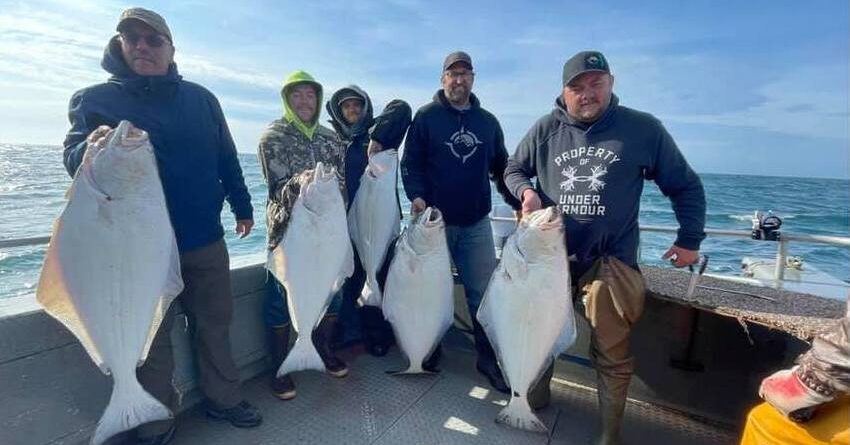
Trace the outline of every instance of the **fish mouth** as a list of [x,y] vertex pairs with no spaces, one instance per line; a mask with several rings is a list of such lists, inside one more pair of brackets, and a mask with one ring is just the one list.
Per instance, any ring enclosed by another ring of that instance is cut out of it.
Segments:
[[418,222],[427,228],[431,228],[436,227],[442,224],[443,219],[442,214],[438,208],[434,207],[428,207],[420,214]]
[[147,134],[145,131],[134,126],[130,121],[122,120],[115,129],[107,142],[107,146],[121,147],[125,151],[133,151],[140,148],[145,147],[148,151],[152,151],[152,147],[148,144],[145,144],[148,138]]
[[551,206],[544,209],[533,212],[528,219],[528,225],[536,227],[541,230],[547,230],[558,229],[562,227],[563,223],[560,213],[557,210],[555,206]]

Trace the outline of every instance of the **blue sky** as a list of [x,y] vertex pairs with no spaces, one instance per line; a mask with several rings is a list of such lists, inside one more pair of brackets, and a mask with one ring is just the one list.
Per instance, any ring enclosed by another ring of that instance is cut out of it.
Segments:
[[428,102],[438,86],[442,58],[452,50],[463,49],[472,54],[477,74],[474,90],[484,105],[502,121],[510,153],[532,123],[550,109],[559,90],[562,63],[576,51],[593,48],[606,53],[615,75],[615,90],[624,105],[650,112],[662,119],[697,172],[850,178],[850,121],[848,95],[850,72],[850,14],[847,1],[708,1],[462,2],[437,0],[339,1],[148,2],[0,0],[0,142],[60,144],[68,127],[66,109],[72,91],[107,78],[98,63],[122,8],[141,5],[162,13],[174,33],[177,65],[185,78],[204,84],[220,98],[240,152],[255,152],[258,137],[268,122],[283,114],[278,92],[282,79],[294,69],[306,69],[325,85],[327,93],[352,82],[364,87],[379,107],[397,96],[418,107]]

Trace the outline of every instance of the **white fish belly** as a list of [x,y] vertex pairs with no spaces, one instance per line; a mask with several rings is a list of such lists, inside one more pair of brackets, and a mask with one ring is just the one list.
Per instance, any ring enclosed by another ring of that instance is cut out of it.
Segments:
[[499,355],[503,371],[513,390],[524,396],[551,358],[556,344],[573,313],[567,279],[561,270],[540,265],[530,270],[527,278],[520,280],[511,280],[500,266],[495,272],[478,315]]
[[292,220],[282,243],[271,253],[270,262],[272,272],[286,288],[290,314],[296,331],[300,333],[306,328],[306,332],[310,332],[324,313],[330,301],[334,285],[338,280],[350,247],[343,209],[336,218],[315,220],[318,225],[310,224],[310,220],[299,218],[301,212],[294,212]]
[[381,295],[376,276],[385,258],[390,243],[398,236],[400,229],[400,215],[396,195],[396,180],[397,156],[387,165],[388,170],[376,178],[370,176],[368,170],[363,176],[349,214],[349,227],[352,239],[367,275],[367,283],[363,293],[362,303],[378,307],[381,303]]
[[49,313],[61,321],[78,336],[96,363],[103,369],[131,371],[142,358],[146,341],[159,327],[151,325],[163,296],[172,297],[181,290],[175,240],[163,199],[126,199],[101,202],[83,182],[77,182],[71,200],[58,221],[48,250],[37,293],[38,299]]
[[383,305],[384,314],[393,327],[400,346],[410,361],[411,367],[418,367],[444,335],[452,323],[454,306],[453,291],[453,281],[448,253],[418,256],[407,250],[399,250],[391,265],[387,280]]

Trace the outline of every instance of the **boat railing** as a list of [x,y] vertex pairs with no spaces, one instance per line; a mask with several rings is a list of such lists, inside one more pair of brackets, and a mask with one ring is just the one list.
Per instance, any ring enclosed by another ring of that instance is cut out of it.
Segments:
[[[783,231],[777,241],[764,241],[777,243],[774,279],[783,282],[789,242],[797,242],[814,243],[842,247],[850,247],[850,237],[846,237],[792,233]],[[41,245],[48,244],[50,240],[49,236],[8,239],[0,239],[0,249]],[[720,229],[708,229],[704,229],[708,236],[716,236],[735,237],[751,239],[752,235],[751,231]],[[678,227],[653,225],[641,225],[639,229],[643,232],[677,233]],[[493,222],[502,222],[515,223],[515,219],[508,217],[490,217]]]
[[[785,267],[789,243],[793,241],[800,242],[822,244],[841,247],[850,247],[850,237],[844,237],[824,235],[818,235],[791,233],[782,230],[781,235],[777,241],[762,241],[765,242],[773,242],[777,243],[776,255],[776,262],[774,272],[774,279],[778,281],[784,281]],[[713,229],[708,228],[704,230],[708,236],[740,237],[741,238],[752,239],[752,232],[743,230]],[[651,232],[677,234],[678,227],[654,225],[640,225],[641,232]],[[491,217],[492,221],[507,222],[515,222],[514,218],[506,217]]]

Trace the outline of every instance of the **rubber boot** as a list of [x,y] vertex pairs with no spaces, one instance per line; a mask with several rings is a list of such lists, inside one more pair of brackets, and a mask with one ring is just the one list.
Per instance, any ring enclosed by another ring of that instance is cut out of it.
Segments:
[[372,306],[365,306],[360,308],[361,318],[361,324],[363,332],[364,345],[369,354],[378,357],[385,356],[394,342],[394,338],[391,326],[384,318],[380,308]]
[[321,321],[316,329],[312,332],[312,338],[319,354],[329,374],[335,377],[342,378],[348,375],[349,370],[344,362],[337,357],[331,346],[331,340],[337,324],[337,319],[336,315],[326,315]]
[[273,327],[270,332],[270,338],[271,354],[274,367],[271,382],[271,389],[273,394],[278,398],[282,400],[292,400],[296,395],[295,384],[289,375],[278,377],[275,374],[289,351],[290,329],[290,324],[287,324],[279,327]]
[[600,445],[619,445],[621,442],[621,427],[625,409],[625,405],[629,381],[629,379],[619,379],[607,377],[599,375],[597,381],[599,410],[600,412],[600,433],[598,443]]
[[422,364],[422,368],[426,371],[433,373],[439,373],[440,371],[439,367],[441,359],[442,353],[442,349],[440,344],[437,344],[434,350],[429,357],[424,360]]
[[529,391],[527,398],[531,409],[535,411],[545,408],[550,404],[551,398],[551,392],[550,385],[554,370],[554,362],[549,365],[540,378]]

